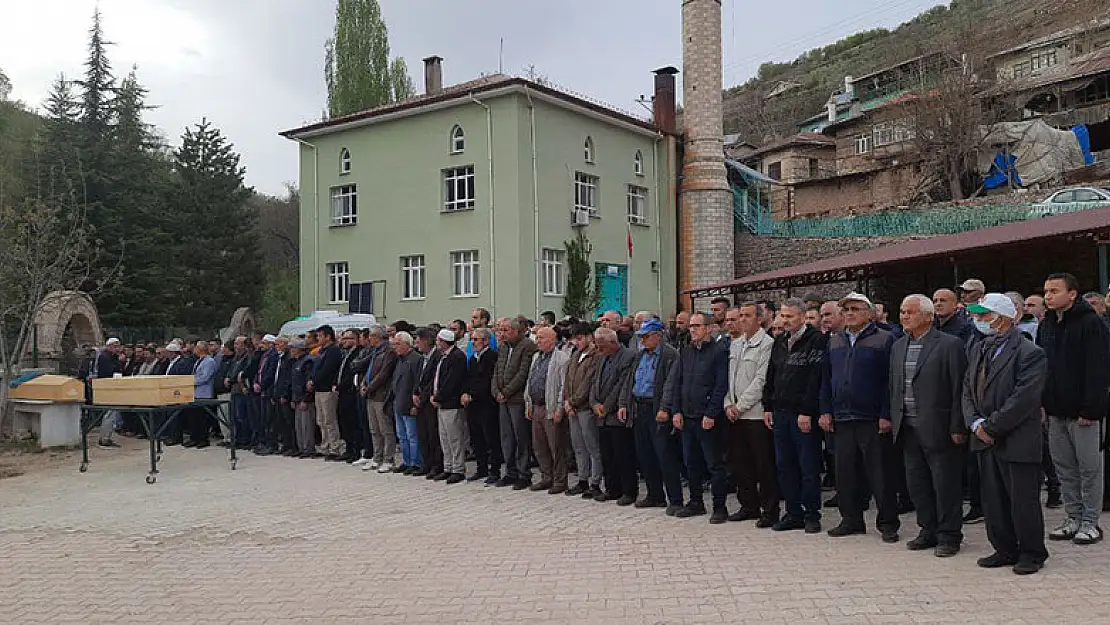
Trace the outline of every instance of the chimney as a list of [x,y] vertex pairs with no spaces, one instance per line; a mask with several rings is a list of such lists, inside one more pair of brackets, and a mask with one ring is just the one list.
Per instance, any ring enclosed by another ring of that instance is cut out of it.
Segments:
[[832,94],[827,102],[827,118],[830,123],[836,122],[837,118],[837,103],[836,94]]
[[850,75],[846,75],[844,79],[844,93],[851,97],[855,97],[854,86],[854,77]]
[[434,55],[423,59],[425,72],[425,95],[436,95],[442,91],[442,58]]
[[679,70],[671,66],[667,66],[654,71],[653,121],[656,127],[661,131],[669,133],[676,133],[676,76]]

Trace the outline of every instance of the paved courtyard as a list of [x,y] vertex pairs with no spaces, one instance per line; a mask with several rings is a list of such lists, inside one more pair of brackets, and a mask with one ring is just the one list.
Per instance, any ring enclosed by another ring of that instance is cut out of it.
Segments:
[[905,550],[904,540],[916,533],[910,516],[906,516],[902,543],[884,546],[876,533],[843,539],[756,530],[751,523],[710,526],[704,517],[681,521],[662,514],[565,497],[464,484],[450,486],[410,477],[364,473],[345,465],[247,454],[233,473],[219,447],[199,451],[168,449],[157,485],[144,484],[146,454],[130,440],[126,450],[93,450],[89,473],[80,475],[75,463],[0,481],[0,623],[537,623],[911,623],[934,622],[1023,623],[1110,622],[1110,559],[1106,546],[1049,545],[1053,555],[1042,574],[1020,578],[1006,570],[979,570],[974,559],[989,552],[982,525],[972,526],[962,554],[947,560]]

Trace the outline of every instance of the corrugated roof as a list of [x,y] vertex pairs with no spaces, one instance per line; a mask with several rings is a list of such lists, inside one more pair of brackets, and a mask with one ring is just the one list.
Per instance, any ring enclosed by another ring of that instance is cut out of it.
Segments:
[[1103,73],[1110,72],[1110,47],[1098,49],[1073,59],[1070,63],[1055,70],[1044,72],[1015,81],[999,83],[983,91],[980,95],[985,96],[997,95],[1004,93],[1018,93],[1040,88],[1047,86],[1088,77]]
[[1099,19],[1097,18],[1026,42],[986,57],[988,60],[996,57],[1046,45],[1094,30],[1098,30],[1110,26],[1110,18]]
[[835,139],[819,133],[799,133],[785,139],[777,141],[757,149],[751,156],[759,155],[796,145],[817,146],[835,146]]
[[879,273],[878,269],[902,264],[940,258],[945,259],[951,255],[1094,231],[1110,234],[1110,208],[1099,208],[1073,213],[1019,222],[949,235],[904,242],[749,276],[726,283],[696,287],[685,292],[701,297],[719,294],[787,288],[863,279]]

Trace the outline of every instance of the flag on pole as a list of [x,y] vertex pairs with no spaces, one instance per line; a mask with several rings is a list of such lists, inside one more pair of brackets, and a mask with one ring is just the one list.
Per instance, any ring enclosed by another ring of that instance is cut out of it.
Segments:
[[631,223],[629,222],[627,226],[627,244],[628,258],[631,259],[633,255],[633,239],[632,234]]

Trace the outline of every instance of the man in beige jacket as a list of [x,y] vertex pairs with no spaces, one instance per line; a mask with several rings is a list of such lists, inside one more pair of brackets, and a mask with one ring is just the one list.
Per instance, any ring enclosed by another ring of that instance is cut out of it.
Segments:
[[757,527],[769,527],[779,520],[780,513],[773,439],[772,433],[764,423],[762,397],[773,341],[760,326],[758,306],[754,303],[746,303],[727,311],[725,320],[731,336],[729,363],[729,384],[724,403],[728,423],[726,456],[730,471],[737,486],[737,493],[741,509],[729,516],[730,522],[757,519]]
[[556,348],[557,334],[553,328],[544,326],[535,331],[537,350],[532,359],[524,396],[526,417],[532,422],[531,428],[533,449],[541,471],[541,480],[529,488],[533,491],[545,490],[550,494],[560,494],[567,490],[569,426],[568,418],[563,409],[564,381],[570,356],[565,352]]

